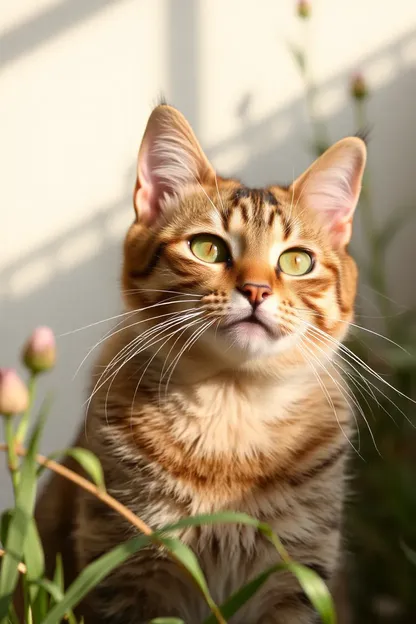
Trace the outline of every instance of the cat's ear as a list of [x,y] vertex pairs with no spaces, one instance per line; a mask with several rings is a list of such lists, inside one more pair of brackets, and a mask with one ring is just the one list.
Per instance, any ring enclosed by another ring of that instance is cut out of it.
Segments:
[[183,115],[175,109],[167,105],[159,105],[153,110],[148,121],[138,156],[137,179],[134,200],[135,209],[140,221],[150,225],[156,221],[163,210],[164,205],[169,197],[174,197],[191,185],[206,183],[215,179],[215,173],[204,153],[191,127]]
[[304,207],[304,211],[313,210],[321,216],[323,225],[327,228],[333,246],[338,248],[345,247],[350,241],[352,230],[352,221],[354,213],[360,194],[364,169],[366,161],[366,145],[359,137],[350,137],[338,141],[314,162],[311,167],[296,180],[290,189],[293,195],[293,201]]

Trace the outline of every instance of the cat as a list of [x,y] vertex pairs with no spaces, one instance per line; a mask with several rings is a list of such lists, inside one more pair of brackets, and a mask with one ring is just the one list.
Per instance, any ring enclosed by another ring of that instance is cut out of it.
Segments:
[[[88,410],[78,441],[101,459],[108,491],[155,529],[189,515],[227,510],[243,511],[271,525],[294,559],[314,569],[331,586],[340,560],[342,515],[346,464],[354,432],[354,420],[337,360],[338,343],[345,339],[352,320],[357,278],[357,266],[347,250],[366,161],[366,145],[359,137],[346,137],[333,145],[290,185],[255,189],[216,174],[183,114],[164,103],[151,112],[139,152],[134,202],[135,218],[125,238],[121,288],[126,314],[103,345],[95,367]],[[142,624],[160,616],[181,617],[188,624],[200,624],[209,612],[202,598],[177,565],[161,552],[151,548],[140,552],[106,578],[85,601],[86,623]],[[37,506],[37,519],[50,563],[58,550],[63,551],[69,576],[135,532],[121,517],[87,493],[54,476]],[[197,554],[214,600],[219,604],[245,583],[279,559],[272,545],[253,528],[231,524],[183,530],[180,536]],[[294,578],[284,572],[273,576],[230,622],[237,624],[310,624],[317,616]]]

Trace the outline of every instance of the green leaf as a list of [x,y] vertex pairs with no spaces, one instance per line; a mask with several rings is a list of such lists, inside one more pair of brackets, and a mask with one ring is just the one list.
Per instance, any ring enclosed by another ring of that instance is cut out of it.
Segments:
[[[27,568],[26,578],[29,583],[42,577],[44,573],[45,566],[43,548],[35,522],[32,516],[29,521],[26,536],[24,543],[23,560]],[[39,590],[37,586],[29,584],[29,594],[32,607],[34,622],[40,621],[45,604],[45,598]]]
[[33,585],[43,588],[49,595],[53,598],[54,602],[58,603],[64,598],[64,594],[61,589],[57,584],[51,581],[46,578],[38,579],[32,582]]
[[74,608],[86,595],[90,591],[114,569],[120,565],[135,553],[152,542],[152,536],[138,536],[125,543],[119,545],[90,564],[81,572],[65,593],[63,599],[53,607],[41,624],[55,624],[61,620],[65,614]]
[[16,505],[9,525],[7,539],[5,546],[5,554],[3,558],[0,579],[0,621],[7,616],[8,609],[18,580],[18,564],[22,560],[27,532],[33,514],[36,492],[36,454],[46,415],[42,410],[31,437],[27,453],[21,465],[19,482],[16,495]]
[[0,542],[3,546],[6,544],[8,531],[11,519],[13,513],[13,509],[7,509],[2,512],[0,519]]
[[25,541],[23,555],[24,553],[24,561],[27,567],[27,579],[30,581],[40,578],[44,574],[45,566],[43,548],[33,516],[29,522]]
[[54,575],[53,580],[54,584],[58,586],[63,594],[65,589],[64,580],[63,563],[62,556],[59,552],[56,556],[56,561]]
[[[33,584],[37,586],[41,589],[46,593],[46,592],[51,596],[53,604],[57,604],[62,601],[64,597],[64,593],[61,588],[58,584],[45,578],[33,582]],[[67,621],[71,624],[77,624],[75,616],[71,609],[64,616]],[[42,617],[39,621],[43,622],[47,612],[45,612]]]
[[[183,519],[173,524],[164,527],[157,531],[158,535],[183,528],[207,524],[234,523],[248,525],[256,528],[271,540],[280,556],[285,558],[285,562],[272,567],[255,579],[231,598],[232,602],[227,608],[237,610],[240,599],[246,602],[273,572],[285,569],[294,574],[311,602],[320,614],[324,624],[334,624],[335,620],[332,598],[324,582],[315,572],[304,566],[288,560],[285,550],[279,539],[273,532],[270,526],[244,513],[238,512],[220,512],[215,514],[201,515]],[[225,612],[226,617],[230,617],[230,613]],[[215,619],[210,621],[215,622]]]
[[303,590],[319,614],[324,624],[336,624],[335,610],[332,598],[325,583],[317,573],[306,566],[296,563],[287,564],[287,569],[292,572],[297,579]]
[[[220,610],[225,619],[229,619],[254,595],[273,573],[284,570],[288,567],[283,563],[281,564],[277,564],[272,566],[260,574],[236,592],[224,603],[220,606]],[[204,622],[204,624],[216,624],[217,621],[213,613]]]
[[84,470],[91,478],[93,481],[100,489],[105,490],[104,476],[101,464],[98,458],[90,450],[78,447],[75,447],[52,453],[48,457],[48,459],[52,459],[66,455],[70,456],[78,462]]
[[[304,566],[293,563],[281,563],[270,567],[256,577],[236,592],[224,603],[220,606],[220,610],[225,619],[229,619],[250,600],[272,574],[286,570],[290,572],[295,576],[313,605],[320,615],[324,624],[335,624],[335,614],[332,599],[324,583],[315,572]],[[216,624],[216,618],[212,613],[204,622],[204,624]]]
[[210,514],[204,514],[193,516],[179,520],[178,522],[165,526],[155,532],[158,535],[177,530],[183,528],[187,528],[193,526],[209,525],[214,524],[222,524],[220,523],[231,524],[229,523],[248,525],[260,529],[265,526],[261,522],[245,513],[241,512],[226,511]]
[[161,537],[160,540],[170,552],[174,554],[176,558],[190,574],[199,587],[204,596],[207,603],[211,609],[218,609],[209,591],[207,583],[199,564],[198,560],[194,553],[187,545],[176,539]]
[[151,620],[150,624],[185,624],[183,620],[178,618],[172,617],[167,617],[165,618],[161,617],[163,618],[158,618]]
[[8,624],[21,624],[21,623],[16,613],[15,607],[12,603],[9,608],[7,623]]

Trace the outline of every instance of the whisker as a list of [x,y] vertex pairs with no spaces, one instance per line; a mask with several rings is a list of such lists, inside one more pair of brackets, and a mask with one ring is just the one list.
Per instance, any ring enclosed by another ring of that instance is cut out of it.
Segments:
[[[104,371],[95,385],[93,390],[89,398],[84,404],[88,404],[87,411],[88,411],[92,398],[108,380],[117,375],[123,366],[133,357],[148,347],[152,340],[143,345],[139,351],[135,352],[131,347],[133,342],[137,346],[136,340],[143,339],[144,334],[140,335],[123,348],[124,349],[129,348],[128,352],[122,365],[114,372],[113,372],[101,382],[110,366],[113,368],[117,365],[113,363],[114,358],[120,361],[120,353],[118,353],[106,367]],[[148,330],[155,333],[161,330],[159,325]],[[171,322],[181,323],[183,319],[175,319]],[[165,338],[163,336],[157,340],[152,344],[156,344]],[[194,312],[195,316],[197,316],[203,312]],[[164,327],[163,331],[168,328]]]
[[[345,357],[338,353],[338,356],[349,366],[354,370],[357,375],[367,386],[369,395],[374,399],[377,404],[392,420],[397,427],[397,424],[390,412],[378,401],[374,393],[371,389],[371,387],[375,389],[382,396],[396,409],[400,412],[409,423],[414,426],[405,413],[395,402],[376,385],[359,372],[357,368]],[[313,326],[308,329],[314,333],[316,340],[320,334],[313,331],[317,329]],[[352,357],[342,349],[335,341],[336,345],[345,356]],[[331,337],[327,335],[326,339],[330,341]],[[341,344],[341,347],[345,346]]]
[[[172,364],[172,368],[166,383],[165,392],[165,398],[167,394],[168,387],[174,371],[180,359],[185,352],[187,348],[190,349],[193,345],[206,330],[215,323],[217,319],[207,322],[203,327],[196,330],[192,335],[185,343],[183,347],[179,353],[176,357]],[[169,369],[165,372],[167,373]]]
[[[155,341],[151,338],[147,343],[143,345],[138,349],[134,348],[129,350],[129,351],[124,358],[118,358],[118,360],[123,359],[122,363],[116,370],[111,373],[100,383],[101,380],[106,373],[107,367],[98,380],[90,397],[89,396],[87,411],[88,412],[90,403],[93,397],[106,382],[110,381],[109,386],[107,389],[105,400],[105,415],[107,421],[107,408],[109,392],[117,376],[124,366],[134,357],[136,357],[142,352],[156,344],[167,337],[164,334],[162,337]],[[165,332],[169,327],[165,327],[160,331]]]
[[[75,372],[73,379],[77,376],[82,366],[95,349],[99,347],[104,342],[120,332],[123,331],[148,320],[152,320],[164,316],[162,315],[147,319],[143,319],[132,324],[124,326],[116,331],[114,331],[114,327],[108,332],[91,348],[83,359]],[[128,313],[131,316],[138,314],[152,308],[164,305],[173,305],[176,303],[194,303],[200,301],[197,299],[193,300],[181,301],[170,301],[165,300],[162,302],[150,305],[143,308],[131,311],[118,316],[123,316]],[[118,326],[124,322],[124,319],[115,326],[116,327],[120,327]],[[168,314],[176,314],[182,311],[177,311]]]
[[94,322],[85,326],[68,331],[58,335],[57,338],[61,338],[84,330],[109,321],[114,320],[121,317],[124,317],[130,314],[134,314],[135,311],[129,311],[98,321]]
[[[349,438],[347,434],[341,424],[332,398],[319,373],[316,369],[312,362],[310,358],[312,357],[316,362],[320,364],[318,359],[314,358],[313,354],[307,347],[303,342],[304,335],[301,338],[301,343],[298,343],[297,346],[301,351],[301,353],[304,353],[304,348],[306,351],[306,358],[304,354],[304,357],[306,362],[310,367],[322,390],[333,412],[339,427],[343,435],[348,443],[361,459],[363,459],[358,449],[356,449],[354,445]],[[324,366],[322,364],[322,368],[327,372]],[[309,358],[307,354],[308,354],[309,352]]]
[[402,392],[391,384],[378,373],[362,360],[347,347],[334,338],[315,326],[311,324],[303,319],[300,320],[305,323],[326,338],[338,346],[344,353],[350,357],[361,367],[372,375],[378,380],[382,383],[386,385],[392,390],[404,398],[416,404],[416,400],[413,399]]
[[132,402],[131,410],[133,410],[134,403],[137,393],[138,389],[143,378],[151,363],[160,351],[166,344],[171,337],[177,333],[179,333],[179,337],[183,335],[188,329],[198,323],[203,322],[204,319],[196,319],[198,320],[193,320],[184,327],[182,327],[175,331],[170,334],[165,342],[159,348],[153,355],[148,362],[136,386],[136,387]]
[[[132,349],[129,350],[119,368],[112,374],[112,378],[106,393],[105,404],[105,415],[107,421],[107,410],[108,398],[112,385],[118,374],[127,363],[133,358],[138,356],[142,352],[148,348],[150,348],[159,341],[155,341],[154,343],[152,338],[144,345],[137,350],[136,347],[142,342],[147,332],[139,336],[142,340],[135,344]],[[178,324],[182,324],[184,320],[198,316],[198,313],[194,313],[190,314],[186,314],[183,318],[166,321],[157,325],[152,330],[151,334],[165,332]],[[156,355],[173,334],[177,333],[175,331],[168,335],[167,339],[158,350],[155,355]],[[137,387],[134,396],[133,403],[135,398],[138,386]],[[162,336],[161,340],[162,340],[167,336]],[[129,344],[135,343],[136,339]],[[119,361],[124,358],[117,358]],[[149,338],[149,333],[145,339]],[[152,361],[155,356],[149,360]],[[111,375],[106,379],[110,379]]]
[[[376,443],[375,438],[367,419],[361,406],[355,396],[350,392],[348,388],[342,388],[340,384],[333,378],[326,367],[324,367],[327,373],[338,387],[347,401],[353,415],[354,415],[354,411],[349,403],[348,398],[350,398],[365,422],[368,429],[370,433],[374,446],[377,452],[382,457]],[[330,366],[335,369],[334,364],[328,355],[309,338],[305,336],[303,337],[306,339],[322,353],[323,353],[327,360]],[[359,432],[358,424],[356,420],[357,430]],[[319,359],[316,360],[319,362]]]
[[[374,335],[385,340],[401,350],[412,358],[412,354],[399,344],[395,342],[386,336],[368,328],[362,326],[346,320],[335,318],[337,317],[331,317],[325,314],[321,314],[313,310],[313,314],[320,317],[346,324],[353,327],[369,333]],[[294,309],[301,311],[306,311],[311,312],[306,308],[299,308],[294,306]]]
[[179,295],[184,296],[191,296],[195,297],[196,296],[202,298],[203,295],[200,295],[196,293],[189,293],[171,290],[160,289],[144,288],[137,288],[133,289],[129,289],[123,290],[120,292],[127,293],[150,292],[155,292]]
[[114,367],[131,348],[134,347],[146,338],[159,331],[167,325],[168,327],[172,323],[180,322],[181,318],[189,314],[200,313],[201,311],[191,308],[186,310],[177,311],[153,317],[149,319],[144,319],[128,326],[126,329],[140,324],[145,321],[149,321],[168,316],[173,317],[165,320],[151,327],[139,334],[120,350],[117,355],[113,357],[111,361],[107,364],[106,369],[109,370]]
[[226,212],[225,209],[219,190],[218,182],[216,172],[215,174],[215,182],[217,193],[217,195],[224,213]]

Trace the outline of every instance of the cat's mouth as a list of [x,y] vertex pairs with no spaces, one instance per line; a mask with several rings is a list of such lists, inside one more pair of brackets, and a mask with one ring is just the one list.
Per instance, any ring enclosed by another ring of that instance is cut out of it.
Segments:
[[247,330],[249,332],[256,332],[256,329],[264,332],[271,337],[276,338],[276,335],[267,324],[257,317],[255,313],[253,313],[248,316],[230,321],[222,326],[223,329],[228,330],[234,328],[243,330]]

